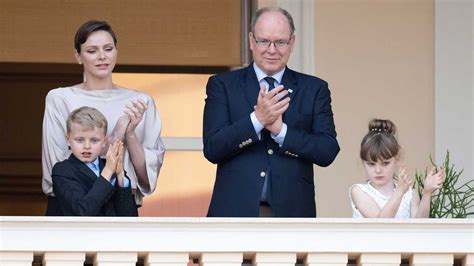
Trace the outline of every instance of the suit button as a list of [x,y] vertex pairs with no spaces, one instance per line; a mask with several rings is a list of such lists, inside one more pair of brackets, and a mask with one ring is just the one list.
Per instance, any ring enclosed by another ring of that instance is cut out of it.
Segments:
[[262,178],[266,176],[266,174],[263,170],[261,173],[260,171],[260,175]]
[[268,151],[268,154],[272,155],[273,154],[273,150],[272,149],[268,149],[267,153]]

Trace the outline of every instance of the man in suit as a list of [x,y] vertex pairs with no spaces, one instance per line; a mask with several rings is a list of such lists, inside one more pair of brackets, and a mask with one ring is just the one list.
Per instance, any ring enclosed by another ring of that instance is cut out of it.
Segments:
[[218,164],[216,178],[212,197],[207,216],[232,217],[316,217],[316,213],[313,174],[313,164],[329,166],[339,152],[332,112],[330,93],[326,82],[316,77],[296,72],[286,67],[295,42],[294,25],[291,15],[285,10],[277,7],[267,7],[257,11],[252,20],[249,40],[254,62],[245,68],[212,76],[207,83],[203,131],[204,155],[210,162]]

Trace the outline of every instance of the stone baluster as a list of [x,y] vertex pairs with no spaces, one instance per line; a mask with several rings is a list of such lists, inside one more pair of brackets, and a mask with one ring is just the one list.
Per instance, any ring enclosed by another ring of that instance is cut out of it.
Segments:
[[463,260],[463,266],[474,266],[474,253],[470,253],[466,254],[466,255]]
[[348,254],[346,253],[308,253],[304,260],[305,266],[346,266],[348,262]]
[[410,266],[452,266],[454,262],[454,258],[453,254],[441,254],[437,253],[439,254],[413,254],[413,255],[410,261]]
[[187,266],[189,261],[189,255],[188,253],[176,252],[153,252],[148,254],[145,258],[144,263],[145,266]]
[[31,266],[33,261],[33,252],[12,252],[0,251],[0,265],[5,266]]
[[256,253],[256,254],[253,260],[253,265],[256,266],[294,266],[296,262],[296,254],[294,253]]
[[43,257],[43,266],[83,266],[86,256],[84,252],[46,252]]
[[94,258],[94,266],[136,266],[137,258],[137,253],[131,252],[97,252]]
[[362,266],[400,266],[401,262],[401,254],[387,253],[364,253],[362,254],[361,254],[357,261],[357,265]]
[[241,266],[242,264],[243,258],[243,254],[241,253],[202,253],[199,260],[200,262],[200,266]]

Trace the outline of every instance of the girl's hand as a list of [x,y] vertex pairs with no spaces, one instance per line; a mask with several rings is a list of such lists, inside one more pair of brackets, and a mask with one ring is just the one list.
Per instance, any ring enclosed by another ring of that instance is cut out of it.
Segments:
[[147,108],[146,104],[143,100],[140,99],[132,101],[132,103],[127,105],[126,108],[125,112],[128,116],[130,120],[130,122],[127,127],[126,130],[125,134],[127,135],[134,134],[136,128],[143,118],[143,116]]
[[399,191],[405,193],[413,186],[414,180],[414,178],[409,176],[406,171],[406,167],[402,167],[398,176],[398,183],[397,190],[401,190]]
[[445,175],[445,171],[442,167],[437,173],[435,173],[436,169],[434,166],[425,178],[424,183],[424,194],[430,194],[436,190],[437,189],[442,188],[446,177]]
[[123,144],[120,140],[120,145],[118,148],[118,152],[116,168],[115,173],[116,171],[117,177],[117,181],[119,186],[122,187],[124,186],[124,179],[125,177],[123,165],[123,155],[124,151]]

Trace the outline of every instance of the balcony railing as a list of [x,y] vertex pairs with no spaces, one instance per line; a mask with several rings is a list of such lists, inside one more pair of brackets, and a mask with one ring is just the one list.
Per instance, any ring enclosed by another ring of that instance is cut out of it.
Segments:
[[149,266],[187,266],[190,260],[204,266],[238,266],[242,265],[271,266],[294,266],[296,262],[309,266],[340,266],[352,263],[365,266],[374,265],[403,265],[428,266],[455,265],[474,266],[474,219],[413,219],[409,220],[387,219],[368,219],[362,220],[339,218],[295,219],[247,218],[153,218],[149,217],[131,218],[64,217],[0,217],[0,265],[5,266],[16,265],[28,265],[63,266],[91,264],[102,266],[143,264]]

